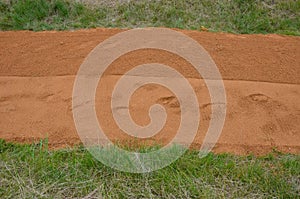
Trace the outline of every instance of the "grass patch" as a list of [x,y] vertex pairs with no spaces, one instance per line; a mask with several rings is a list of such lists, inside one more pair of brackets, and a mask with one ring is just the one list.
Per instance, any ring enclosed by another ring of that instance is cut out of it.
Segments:
[[0,0],[0,30],[32,30],[36,31],[47,30],[64,30],[84,28],[105,27],[134,28],[151,26],[198,30],[203,26],[207,28],[211,31],[219,31],[237,33],[276,33],[296,35],[300,35],[300,0],[250,0],[246,1],[242,0],[220,0],[216,1],[206,0],[190,0],[186,1],[174,0],[158,0],[106,1],[102,0],[96,1],[87,1],[88,3],[82,3],[85,1],[49,0]]
[[300,155],[294,155],[273,153],[263,157],[247,156],[237,156],[225,154],[211,154],[199,160],[197,151],[189,151],[168,167],[148,174],[132,174],[117,171],[105,166],[96,160],[82,147],[53,151],[47,150],[47,146],[42,141],[38,144],[24,145],[13,144],[0,140],[0,198],[81,198],[90,194],[90,198],[103,196],[105,198],[246,198],[298,198],[300,193]]

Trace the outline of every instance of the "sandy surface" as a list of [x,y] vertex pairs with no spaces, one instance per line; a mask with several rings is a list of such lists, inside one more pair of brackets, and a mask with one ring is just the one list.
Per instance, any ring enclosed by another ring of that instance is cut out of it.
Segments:
[[[226,121],[220,138],[214,149],[215,152],[228,152],[236,154],[264,154],[275,149],[285,152],[300,153],[300,37],[273,35],[239,35],[190,31],[182,31],[197,41],[208,51],[216,63],[224,80],[228,102]],[[42,138],[48,138],[50,146],[54,148],[70,146],[80,143],[75,127],[72,114],[72,90],[76,73],[84,59],[93,48],[102,41],[123,30],[113,29],[95,29],[70,32],[0,32],[0,138],[10,141],[25,142],[36,141]],[[96,110],[99,121],[109,138],[116,141],[129,139],[128,135],[121,131],[113,119],[110,107],[111,94],[113,87],[120,77],[130,69],[140,64],[156,62],[171,66],[181,72],[188,80],[194,89],[200,103],[199,107],[201,114],[200,126],[193,147],[199,147],[207,130],[211,115],[211,105],[209,96],[204,82],[201,78],[184,59],[168,52],[157,50],[140,50],[122,56],[113,63],[105,73],[98,86],[96,98]],[[166,143],[174,137],[180,121],[180,108],[177,100],[171,92],[159,85],[150,85],[140,89],[132,96],[129,109],[135,122],[141,125],[149,124],[148,108],[155,103],[159,103],[166,107],[168,115],[167,122],[164,129],[149,140]]]

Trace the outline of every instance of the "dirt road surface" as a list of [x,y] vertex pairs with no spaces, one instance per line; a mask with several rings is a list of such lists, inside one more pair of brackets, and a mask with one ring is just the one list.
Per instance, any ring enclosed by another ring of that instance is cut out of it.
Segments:
[[[218,67],[223,78],[227,96],[227,112],[225,124],[221,135],[215,147],[214,152],[228,152],[236,154],[265,154],[275,149],[283,152],[300,153],[300,37],[276,35],[240,35],[191,31],[180,31],[196,40],[208,51]],[[58,148],[72,146],[80,143],[74,124],[72,112],[72,90],[76,74],[81,64],[93,48],[109,37],[124,30],[114,29],[93,29],[87,30],[57,32],[53,31],[41,32],[18,31],[14,32],[0,32],[0,138],[10,141],[26,143],[48,138],[50,148]],[[117,141],[130,139],[130,137],[119,129],[113,118],[110,107],[111,95],[114,86],[123,74],[137,65],[148,63],[161,63],[171,66],[183,74],[193,87],[198,99],[201,116],[199,130],[192,146],[196,148],[200,146],[205,135],[211,118],[211,104],[207,89],[203,80],[190,64],[180,57],[166,51],[145,49],[129,53],[122,56],[113,62],[105,73],[98,86],[96,98],[96,109],[99,122],[110,139]],[[142,125],[147,125],[150,121],[148,114],[149,107],[156,103],[160,103],[166,108],[168,116],[165,127],[149,141],[167,143],[173,138],[178,128],[180,120],[180,109],[179,104],[173,93],[160,85],[149,85],[139,89],[131,98],[129,110],[136,123]]]

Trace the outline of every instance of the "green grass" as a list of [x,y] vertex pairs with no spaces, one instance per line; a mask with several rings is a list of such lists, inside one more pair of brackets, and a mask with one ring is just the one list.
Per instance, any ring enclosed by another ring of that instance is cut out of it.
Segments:
[[[88,151],[82,147],[53,151],[47,150],[45,143],[26,145],[16,145],[0,140],[0,198],[79,198],[83,197],[92,198],[102,197],[107,198],[300,198],[300,155],[282,154],[275,152],[263,157],[247,156],[237,156],[226,154],[217,155],[212,153],[202,159],[198,158],[198,151],[189,151],[168,167],[148,174],[133,174],[116,171],[96,161]],[[197,30],[203,25],[211,31],[218,31],[238,33],[274,33],[300,35],[300,0],[269,0],[263,1],[245,0],[190,0],[186,1],[174,0],[135,0],[128,2],[114,3],[110,1],[100,0],[93,4],[76,3],[75,1],[53,0],[0,0],[0,30],[68,30],[84,28],[105,27],[131,28],[152,26],[157,27],[166,27]]]
[[16,145],[0,140],[0,198],[81,198],[90,194],[90,198],[103,196],[105,198],[256,198],[299,198],[300,190],[300,155],[273,153],[263,157],[247,156],[237,156],[225,154],[211,154],[199,160],[197,151],[189,151],[179,159],[168,167],[148,174],[132,174],[117,171],[105,166],[96,160],[82,147],[53,151],[47,150],[45,143],[26,145]]
[[116,27],[125,28],[146,27],[150,26],[159,27],[166,27],[197,30],[202,26],[206,27],[211,31],[219,31],[237,33],[275,33],[296,35],[300,35],[300,0],[267,0],[263,1],[255,0],[219,0],[215,1],[207,0],[189,0],[185,1],[177,0],[153,0],[109,1],[100,0],[91,2],[99,2],[97,3],[80,3],[80,1],[52,0],[0,0],[0,30],[32,30],[36,31],[47,30],[64,30],[84,28],[105,27]]

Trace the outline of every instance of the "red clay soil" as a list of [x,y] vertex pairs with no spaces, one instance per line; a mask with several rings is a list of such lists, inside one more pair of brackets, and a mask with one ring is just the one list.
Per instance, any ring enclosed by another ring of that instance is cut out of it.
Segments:
[[[191,31],[181,31],[185,34],[199,42],[210,54],[218,67],[223,78],[227,96],[227,112],[225,124],[219,140],[214,148],[214,152],[228,152],[236,154],[265,154],[275,149],[279,151],[300,154],[300,37],[273,35],[240,35]],[[125,30],[113,29],[94,29],[88,30],[57,32],[53,31],[39,32],[20,31],[16,32],[0,32],[0,138],[9,141],[27,143],[47,138],[51,148],[58,148],[72,146],[80,143],[74,124],[72,112],[72,92],[74,80],[80,65],[94,47],[111,36]],[[206,86],[201,78],[184,59],[166,51],[146,49],[133,52],[123,55],[111,64],[98,85],[96,99],[96,109],[99,122],[110,139],[116,141],[129,139],[127,135],[119,129],[112,116],[110,108],[111,95],[113,87],[123,74],[133,67],[144,63],[162,63],[173,67],[183,74],[188,80],[194,89],[200,103],[199,107],[201,115],[200,126],[193,144],[196,148],[200,146],[207,130],[211,115],[211,105]],[[159,103],[166,107],[168,117],[165,127],[150,140],[155,142],[166,143],[176,134],[180,119],[180,108],[177,100],[172,93],[163,87],[156,85],[149,85],[139,89],[131,98],[129,109],[136,123],[142,125],[149,123],[148,108],[155,103]]]

